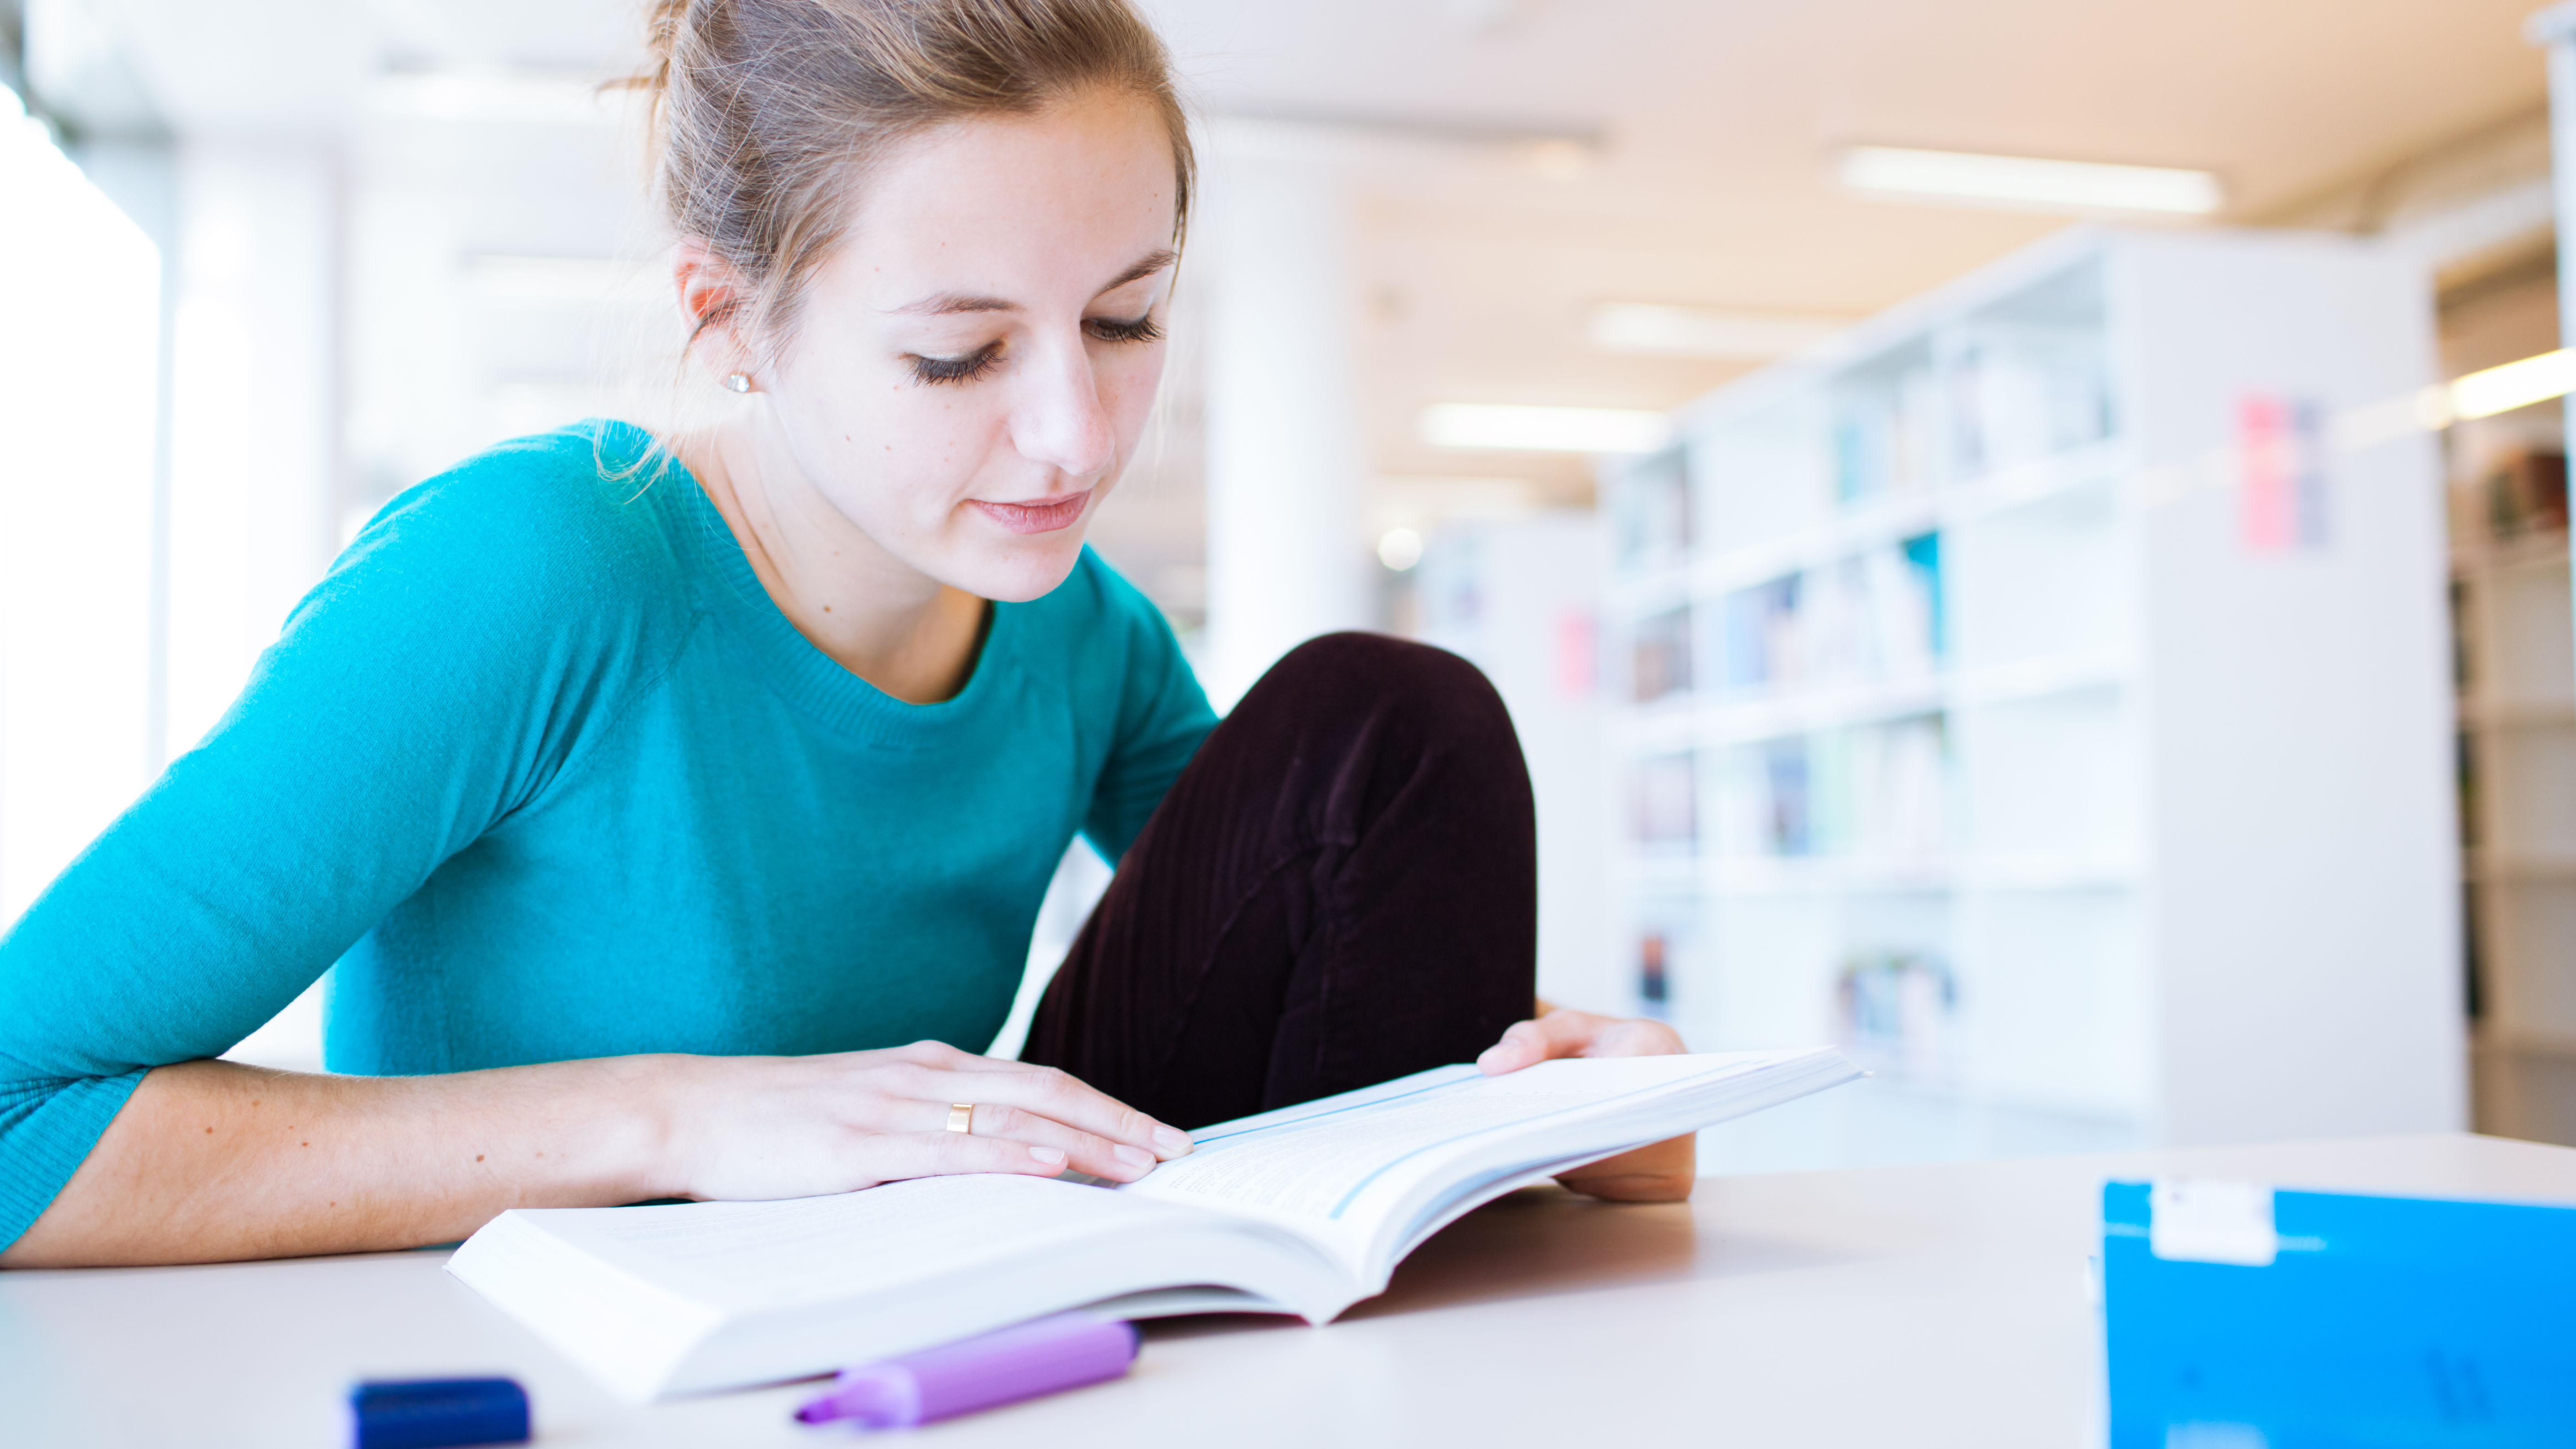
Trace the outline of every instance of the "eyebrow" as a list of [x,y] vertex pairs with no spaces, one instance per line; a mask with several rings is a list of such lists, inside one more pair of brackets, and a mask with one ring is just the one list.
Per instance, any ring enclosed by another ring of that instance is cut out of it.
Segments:
[[[960,293],[940,293],[888,310],[899,314],[938,315],[987,312],[1016,312],[1023,309],[1019,303],[995,296]],[[1171,249],[1157,249],[1133,263],[1095,295],[1105,294],[1164,270],[1178,259]]]

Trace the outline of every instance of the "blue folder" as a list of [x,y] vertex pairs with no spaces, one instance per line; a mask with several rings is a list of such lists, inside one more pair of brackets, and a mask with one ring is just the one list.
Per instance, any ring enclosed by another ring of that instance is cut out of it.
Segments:
[[2103,1280],[2113,1449],[2370,1449],[2386,1446],[2478,1446],[2489,1449],[2576,1445],[2576,1208],[2291,1191],[2238,1183],[2110,1182],[2103,1193]]

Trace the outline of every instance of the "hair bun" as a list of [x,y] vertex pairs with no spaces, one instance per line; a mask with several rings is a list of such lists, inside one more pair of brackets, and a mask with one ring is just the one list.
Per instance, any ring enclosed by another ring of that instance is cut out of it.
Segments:
[[688,21],[691,0],[648,0],[645,17],[645,37],[648,62],[645,71],[624,81],[624,86],[657,94],[667,89],[675,56]]
[[657,59],[667,61],[675,47],[679,31],[686,21],[691,0],[649,0],[646,16],[646,34],[648,50]]

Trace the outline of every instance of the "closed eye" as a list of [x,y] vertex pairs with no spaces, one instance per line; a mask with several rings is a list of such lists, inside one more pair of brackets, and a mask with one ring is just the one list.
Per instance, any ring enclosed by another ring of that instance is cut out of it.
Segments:
[[1003,348],[997,340],[964,357],[943,358],[914,355],[908,358],[918,382],[926,384],[960,383],[974,380],[988,372],[999,360]]
[[1087,332],[1096,339],[1111,342],[1150,342],[1164,337],[1163,330],[1148,313],[1129,320],[1094,318],[1086,319],[1084,325]]

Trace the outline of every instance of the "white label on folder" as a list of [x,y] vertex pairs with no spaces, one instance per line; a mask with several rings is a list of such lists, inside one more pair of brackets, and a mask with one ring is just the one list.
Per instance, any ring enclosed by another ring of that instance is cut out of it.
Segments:
[[2153,1182],[2150,1199],[2150,1250],[2157,1259],[2262,1266],[2273,1264],[2280,1248],[2275,1228],[2272,1189],[2264,1184],[2212,1180],[2168,1179]]

